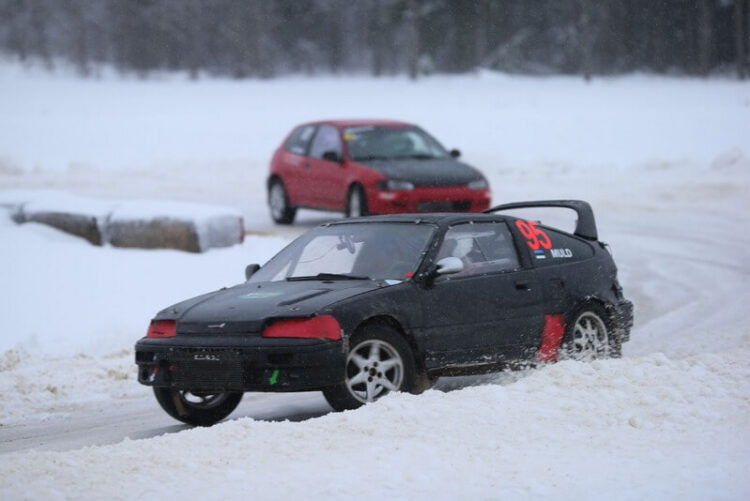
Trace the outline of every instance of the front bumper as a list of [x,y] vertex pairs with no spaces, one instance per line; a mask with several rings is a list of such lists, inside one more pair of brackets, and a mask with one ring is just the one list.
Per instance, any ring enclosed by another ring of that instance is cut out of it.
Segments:
[[135,345],[135,359],[138,366],[138,381],[144,385],[185,390],[224,391],[253,391],[276,392],[317,390],[340,383],[344,380],[344,371],[346,356],[342,341],[282,338],[268,339],[257,336],[211,336],[199,335],[157,339],[144,337]]
[[490,205],[490,189],[474,190],[464,186],[426,187],[422,186],[409,190],[385,190],[373,189],[367,193],[368,211],[375,214],[404,213],[437,212],[480,212],[487,209]]

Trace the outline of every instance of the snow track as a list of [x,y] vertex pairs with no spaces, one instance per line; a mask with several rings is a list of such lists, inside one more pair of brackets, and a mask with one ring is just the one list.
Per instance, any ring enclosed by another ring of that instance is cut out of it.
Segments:
[[[183,497],[237,499],[321,498],[394,499],[516,498],[595,499],[750,499],[750,364],[750,328],[747,321],[750,272],[750,88],[729,82],[678,81],[637,77],[595,83],[592,87],[566,79],[514,79],[483,74],[475,79],[434,79],[417,86],[402,81],[369,82],[365,79],[279,82],[272,92],[263,84],[187,86],[178,82],[145,85],[108,83],[137,102],[163,84],[201,101],[194,110],[212,117],[217,86],[254,110],[262,110],[253,90],[288,115],[275,121],[263,110],[258,118],[271,124],[255,135],[247,162],[236,130],[225,142],[215,136],[204,151],[191,137],[188,119],[165,139],[167,153],[188,142],[196,160],[146,163],[133,151],[134,170],[107,170],[104,165],[54,170],[19,171],[0,164],[0,187],[7,189],[54,189],[104,197],[151,198],[167,192],[174,199],[227,204],[241,208],[251,235],[243,245],[195,256],[177,252],[95,248],[77,239],[34,224],[17,227],[0,214],[0,458],[0,499]],[[622,359],[589,363],[563,362],[532,371],[439,381],[436,389],[419,396],[394,395],[356,411],[332,414],[320,394],[248,394],[230,419],[209,429],[190,429],[165,416],[147,388],[137,385],[131,348],[156,310],[181,298],[241,281],[245,264],[265,261],[294,235],[332,215],[301,210],[301,225],[279,231],[269,223],[262,181],[269,151],[294,122],[329,115],[372,115],[371,110],[419,122],[471,154],[490,179],[496,203],[525,199],[582,198],[593,204],[602,240],[611,244],[625,293],[635,304],[636,323]],[[329,96],[292,116],[292,106],[278,104],[294,90],[309,96],[312,88]],[[62,144],[43,154],[43,160],[65,164],[69,145]],[[22,88],[54,108],[46,96],[50,83],[36,82]],[[726,134],[705,134],[705,116],[714,124],[726,122]],[[60,88],[75,101],[78,86],[67,79]],[[95,165],[110,154],[105,147],[92,152]],[[11,118],[24,111],[16,104],[4,103]],[[382,97],[385,88],[398,90],[392,103]],[[67,104],[62,111],[75,122],[77,112]],[[477,121],[470,127],[459,119],[469,113]],[[365,108],[358,95],[376,96]],[[100,100],[106,89],[97,88],[91,99]],[[132,110],[115,110],[126,122]],[[170,101],[158,120],[173,112]],[[467,95],[453,98],[458,84]],[[0,148],[12,148],[7,135]],[[8,121],[3,129],[18,134]],[[31,148],[18,161],[29,161]],[[396,116],[403,108],[413,116]]]

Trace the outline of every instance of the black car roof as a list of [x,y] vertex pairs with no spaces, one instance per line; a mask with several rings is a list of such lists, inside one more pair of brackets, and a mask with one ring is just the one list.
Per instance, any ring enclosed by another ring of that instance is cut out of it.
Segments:
[[[516,220],[520,218],[507,215],[499,215],[495,213],[507,210],[527,208],[565,208],[574,210],[577,216],[576,227],[572,234],[585,239],[593,241],[598,240],[598,234],[593,211],[589,203],[581,200],[542,200],[538,201],[516,202],[499,205],[491,208],[481,213],[436,213],[414,214],[399,214],[370,217],[365,221],[376,222],[425,222],[442,225],[450,225],[454,223],[469,221],[494,221],[506,219]],[[341,221],[336,224],[346,223]]]
[[403,213],[399,214],[382,215],[340,220],[329,224],[345,224],[357,222],[367,223],[384,222],[415,223],[429,223],[441,225],[450,225],[456,222],[469,221],[495,221],[505,219],[516,219],[511,216],[503,215],[480,213]]

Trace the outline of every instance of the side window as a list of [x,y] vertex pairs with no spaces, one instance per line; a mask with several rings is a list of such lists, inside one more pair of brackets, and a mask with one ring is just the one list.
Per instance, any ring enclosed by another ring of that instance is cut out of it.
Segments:
[[437,260],[451,256],[460,258],[464,264],[464,271],[452,276],[467,276],[495,272],[515,270],[519,268],[519,263],[510,232],[506,224],[501,222],[489,222],[487,223],[467,223],[454,226],[447,231],[438,253]]
[[527,249],[535,266],[546,266],[568,262],[578,261],[592,257],[595,253],[589,244],[578,238],[547,227],[541,227],[534,221],[518,219],[514,223],[523,237]]
[[304,125],[295,129],[286,142],[283,148],[287,151],[299,155],[306,155],[308,145],[312,137],[316,127],[315,125]]
[[328,125],[321,125],[316,133],[311,146],[309,155],[310,157],[322,159],[325,152],[330,151],[335,151],[341,158],[342,154],[342,146],[338,131],[335,127]]

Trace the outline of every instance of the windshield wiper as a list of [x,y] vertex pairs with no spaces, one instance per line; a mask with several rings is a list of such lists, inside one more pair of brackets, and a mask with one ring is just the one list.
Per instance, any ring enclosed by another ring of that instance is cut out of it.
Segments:
[[286,280],[289,281],[322,280],[371,280],[371,278],[366,276],[359,276],[346,274],[328,273],[320,273],[313,276],[301,276],[287,277]]

